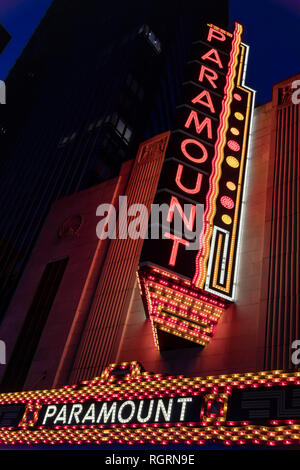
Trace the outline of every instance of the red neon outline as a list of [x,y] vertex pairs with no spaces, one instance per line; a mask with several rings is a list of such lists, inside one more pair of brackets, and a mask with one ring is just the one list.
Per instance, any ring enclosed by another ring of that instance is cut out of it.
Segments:
[[241,101],[242,100],[242,96],[240,94],[236,93],[233,95],[234,99],[238,100],[236,101]]
[[171,253],[170,257],[169,262],[168,264],[171,266],[175,266],[177,256],[178,252],[179,245],[180,243],[184,245],[185,246],[189,246],[189,242],[188,241],[175,236],[176,235],[170,234],[172,233],[165,232],[163,237],[173,240],[174,243],[173,244]]
[[[198,81],[201,82],[203,82],[203,78],[207,78],[208,81],[214,89],[218,87],[217,86],[215,83],[215,79],[216,81],[219,77],[218,73],[212,69],[209,68],[204,65],[201,65],[201,69],[200,69]],[[204,71],[208,71],[213,73],[210,75],[209,75]]]
[[[193,139],[185,139],[181,144],[181,150],[184,156],[189,160],[195,163],[203,163],[207,160],[208,156],[208,153],[206,148],[200,141]],[[200,158],[195,158],[190,155],[186,149],[186,145],[193,143],[199,147],[200,147],[203,152],[203,156]]]
[[235,152],[238,152],[240,150],[240,146],[237,142],[233,140],[229,140],[227,143],[227,145],[230,149],[231,150]]
[[181,180],[183,168],[183,166],[182,164],[178,164],[177,171],[175,179],[175,181],[178,187],[184,192],[188,194],[196,194],[200,191],[202,183],[202,179],[203,177],[202,173],[198,172],[196,184],[194,188],[195,189],[189,189],[182,185]]
[[167,222],[172,222],[174,214],[174,208],[176,207],[185,226],[186,226],[188,230],[192,231],[196,213],[196,206],[192,205],[189,217],[188,219],[186,215],[184,212],[180,203],[177,198],[177,197],[173,196],[172,195],[167,218]]
[[[208,107],[213,114],[215,113],[215,109],[211,98],[210,93],[208,90],[204,90],[194,98],[190,101],[194,104],[200,104],[206,107]],[[207,102],[206,102],[199,98],[202,98],[202,96],[206,96],[207,100]]]
[[[224,33],[215,29],[211,27],[209,29],[207,40],[209,42],[211,42],[211,38],[214,38],[222,42],[226,40],[226,37]],[[214,35],[213,32],[214,32],[222,36],[222,38],[219,36]]]
[[[223,69],[223,65],[220,58],[218,53],[217,50],[212,48],[205,54],[200,58],[203,60],[209,60],[217,64],[218,64],[219,68],[222,69]],[[215,56],[215,59],[211,58],[212,52]]]
[[233,199],[226,195],[224,196],[222,196],[220,200],[221,205],[227,209],[232,209],[234,206],[235,205]]
[[212,139],[212,129],[211,118],[207,117],[205,117],[201,123],[199,121],[198,114],[195,110],[191,110],[191,111],[184,126],[188,129],[190,126],[193,120],[194,120],[195,127],[197,134],[200,134],[206,126],[207,133],[207,137],[208,139]]

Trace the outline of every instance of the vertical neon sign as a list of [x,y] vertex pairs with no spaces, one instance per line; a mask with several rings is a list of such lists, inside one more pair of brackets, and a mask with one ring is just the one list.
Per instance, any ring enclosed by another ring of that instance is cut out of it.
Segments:
[[[236,22],[233,34],[209,24],[204,29],[204,39],[193,43],[193,58],[187,65],[187,76],[182,88],[182,103],[177,108],[176,126],[171,134],[154,203],[167,203],[170,208],[166,219],[160,222],[161,236],[159,240],[145,240],[139,272],[142,295],[155,332],[159,329],[193,341],[191,330],[204,333],[206,345],[213,333],[216,323],[215,312],[211,312],[214,318],[206,317],[205,323],[191,321],[192,312],[187,312],[183,322],[182,313],[170,313],[171,306],[166,307],[165,294],[148,282],[149,269],[155,269],[155,278],[159,273],[168,285],[168,276],[172,277],[189,291],[204,296],[207,308],[217,304],[222,309],[227,301],[233,301],[234,277],[236,268],[237,246],[246,161],[247,147],[253,101],[253,91],[244,86],[247,48],[241,41],[242,26]],[[175,231],[164,229],[164,222],[172,222],[175,210],[179,214],[185,227],[190,231],[194,230],[196,207],[199,203],[204,206],[203,229],[198,235],[199,250],[189,250],[190,241],[176,235]],[[193,205],[188,218],[183,211],[185,202]],[[167,299],[178,299],[178,294],[170,288]],[[186,300],[188,306],[191,300]]]

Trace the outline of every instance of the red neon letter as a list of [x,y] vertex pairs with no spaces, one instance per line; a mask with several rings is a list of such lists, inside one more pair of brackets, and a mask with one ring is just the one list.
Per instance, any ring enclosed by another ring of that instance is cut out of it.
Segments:
[[[185,157],[191,161],[197,163],[203,163],[207,160],[208,156],[208,153],[204,145],[200,142],[194,139],[185,139],[181,144],[181,150]],[[202,153],[202,157],[198,158],[193,157],[187,152],[186,147],[188,144],[193,144],[197,146],[201,149]]]
[[[198,103],[203,105],[209,108],[212,113],[215,113],[215,110],[212,101],[209,91],[205,90],[202,91],[202,92],[193,99],[192,98],[192,103]],[[200,98],[205,97],[207,101],[204,101]]]
[[203,80],[205,77],[213,88],[217,88],[217,86],[214,81],[218,79],[218,73],[215,71],[203,65],[202,64],[200,71],[198,80],[201,82],[203,82]]
[[[216,49],[210,49],[210,50],[200,58],[203,60],[209,60],[218,64],[219,68],[221,68],[222,70],[223,66],[221,60],[218,53]],[[210,57],[213,55],[214,55],[214,57]]]
[[196,184],[195,188],[191,189],[189,189],[182,185],[181,180],[183,166],[182,164],[178,164],[178,166],[175,180],[177,185],[180,189],[186,193],[191,194],[197,194],[200,190],[202,182],[202,178],[203,176],[202,174],[198,172]]
[[185,124],[185,127],[188,128],[190,127],[192,121],[194,120],[195,124],[196,131],[199,135],[206,126],[207,129],[207,136],[210,140],[212,137],[212,130],[211,119],[207,117],[203,120],[201,124],[199,122],[198,115],[196,111],[192,110]]
[[220,41],[225,41],[226,39],[226,38],[225,34],[220,31],[218,31],[210,27],[208,34],[207,41],[211,42],[211,39],[214,38]]
[[176,207],[184,224],[187,228],[188,230],[192,231],[196,212],[196,206],[192,205],[190,213],[189,220],[187,217],[184,213],[180,204],[178,200],[175,196],[172,196],[171,199],[167,220],[168,222],[172,222],[174,214],[174,208]]
[[176,260],[177,257],[179,244],[182,244],[186,246],[189,246],[189,242],[183,239],[179,238],[172,234],[167,232],[165,232],[164,235],[164,237],[170,239],[174,241],[172,248],[170,259],[168,264],[171,266],[175,266]]

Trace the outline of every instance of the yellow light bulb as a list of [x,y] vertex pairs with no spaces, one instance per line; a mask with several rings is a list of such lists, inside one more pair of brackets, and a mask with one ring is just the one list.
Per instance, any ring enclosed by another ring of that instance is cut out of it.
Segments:
[[244,120],[244,115],[239,112],[236,112],[234,115],[236,119],[240,120],[240,121]]
[[226,186],[229,190],[234,191],[236,190],[236,186],[235,183],[234,183],[230,181],[229,180],[226,184]]
[[232,222],[232,220],[230,216],[226,214],[223,214],[222,216],[222,220],[226,225],[230,225]]
[[233,156],[228,156],[226,159],[227,164],[233,168],[238,168],[239,166],[239,161]]

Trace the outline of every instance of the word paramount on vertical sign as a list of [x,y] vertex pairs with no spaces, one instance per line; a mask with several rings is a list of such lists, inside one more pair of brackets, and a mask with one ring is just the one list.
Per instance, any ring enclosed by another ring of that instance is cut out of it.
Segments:
[[[230,33],[210,24],[203,27],[203,39],[193,43],[192,59],[187,65],[186,79],[182,87],[182,100],[177,109],[176,127],[171,133],[154,203],[167,203],[171,209],[166,219],[160,221],[160,240],[145,240],[139,269],[139,281],[147,313],[152,321],[155,340],[159,346],[162,331],[205,346],[212,336],[218,319],[227,305],[234,300],[235,275],[248,143],[254,92],[244,85],[248,48],[241,42],[242,26],[235,22],[234,32]],[[203,207],[203,229],[194,236],[182,238],[174,229],[166,230],[167,222],[172,222],[175,213],[179,214],[187,231],[194,233],[195,216],[198,205]],[[173,280],[168,285],[168,293],[162,291],[166,276]],[[188,203],[192,205],[189,215],[183,212],[183,206]],[[190,243],[199,247],[196,251],[188,250]],[[185,294],[185,299],[179,300],[178,290]],[[180,288],[171,285],[174,280]]]

